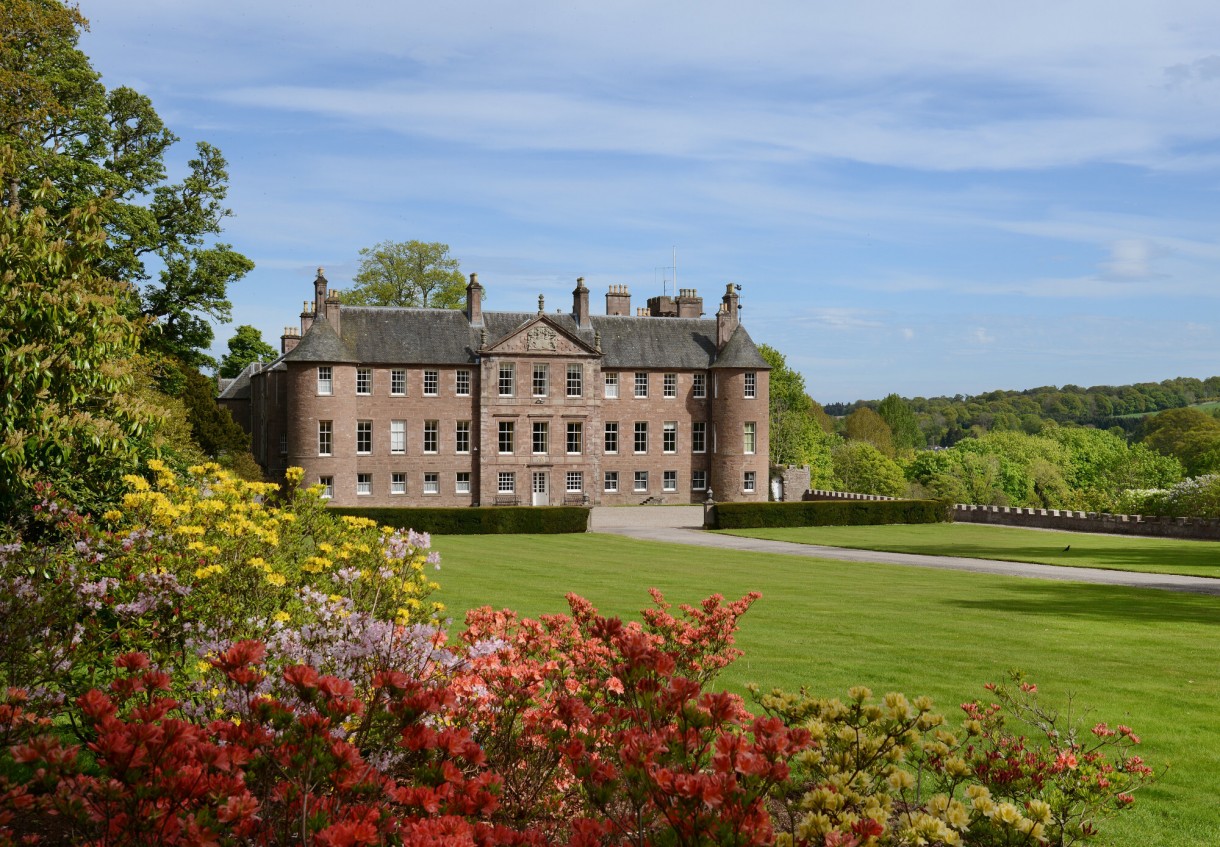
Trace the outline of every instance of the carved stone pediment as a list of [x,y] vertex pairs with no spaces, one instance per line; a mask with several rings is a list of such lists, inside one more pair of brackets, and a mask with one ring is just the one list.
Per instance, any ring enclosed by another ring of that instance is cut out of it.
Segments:
[[596,356],[601,354],[580,339],[554,324],[544,316],[540,316],[490,345],[486,350],[487,354],[508,355],[523,354],[549,356]]

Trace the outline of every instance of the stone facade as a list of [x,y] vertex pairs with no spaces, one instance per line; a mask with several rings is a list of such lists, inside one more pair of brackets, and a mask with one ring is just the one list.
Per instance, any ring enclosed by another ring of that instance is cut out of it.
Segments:
[[281,477],[288,466],[304,467],[307,481],[326,483],[336,505],[426,505],[699,503],[712,491],[718,501],[767,500],[769,369],[738,319],[738,289],[728,286],[715,319],[702,318],[702,300],[693,289],[683,289],[677,298],[655,298],[631,316],[627,287],[615,284],[606,295],[607,315],[589,315],[589,289],[578,279],[571,313],[538,313],[484,312],[482,286],[472,273],[465,311],[341,306],[319,270],[313,303],[302,310],[300,330],[286,328],[276,362],[251,366],[223,390],[219,400],[252,435],[254,455],[270,476]]

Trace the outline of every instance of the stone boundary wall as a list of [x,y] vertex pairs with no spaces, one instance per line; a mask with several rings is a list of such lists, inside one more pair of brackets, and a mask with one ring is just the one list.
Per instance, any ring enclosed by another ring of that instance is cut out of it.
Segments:
[[954,509],[954,521],[962,522],[1138,536],[1206,540],[1220,540],[1220,521],[1201,518],[1128,515],[1062,510],[955,504]]
[[[1205,540],[1220,540],[1220,520],[1183,517],[1124,515],[1081,511],[954,504],[953,519],[957,522],[1150,537]],[[896,499],[884,496],[810,489],[804,496],[804,500],[883,500]]]

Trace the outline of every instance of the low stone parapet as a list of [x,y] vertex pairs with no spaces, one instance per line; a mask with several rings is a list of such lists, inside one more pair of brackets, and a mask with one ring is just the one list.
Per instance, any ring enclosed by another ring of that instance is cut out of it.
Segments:
[[1200,518],[1129,515],[1065,510],[956,504],[953,510],[953,520],[958,522],[1138,536],[1206,540],[1220,540],[1220,521]]

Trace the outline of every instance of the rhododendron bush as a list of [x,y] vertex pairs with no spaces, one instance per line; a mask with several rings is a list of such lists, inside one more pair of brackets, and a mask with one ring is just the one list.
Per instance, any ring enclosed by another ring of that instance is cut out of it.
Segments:
[[754,695],[754,705],[712,686],[719,671],[740,655],[733,641],[739,620],[759,595],[672,608],[657,591],[638,622],[603,616],[586,600],[569,595],[569,614],[527,619],[507,610],[474,609],[456,635],[443,628],[428,571],[439,563],[427,537],[328,514],[316,489],[288,490],[233,480],[213,467],[196,468],[184,479],[156,466],[150,479],[134,478],[123,509],[93,521],[45,495],[34,525],[39,542],[12,541],[0,552],[0,661],[0,844],[193,845],[745,845],[1070,844],[1093,835],[1105,814],[1123,809],[1152,772],[1131,750],[1140,740],[1126,726],[1077,729],[1040,704],[1036,687],[1022,680],[989,688],[985,700],[967,702],[955,727],[923,699],[853,689],[846,702],[778,692]]

